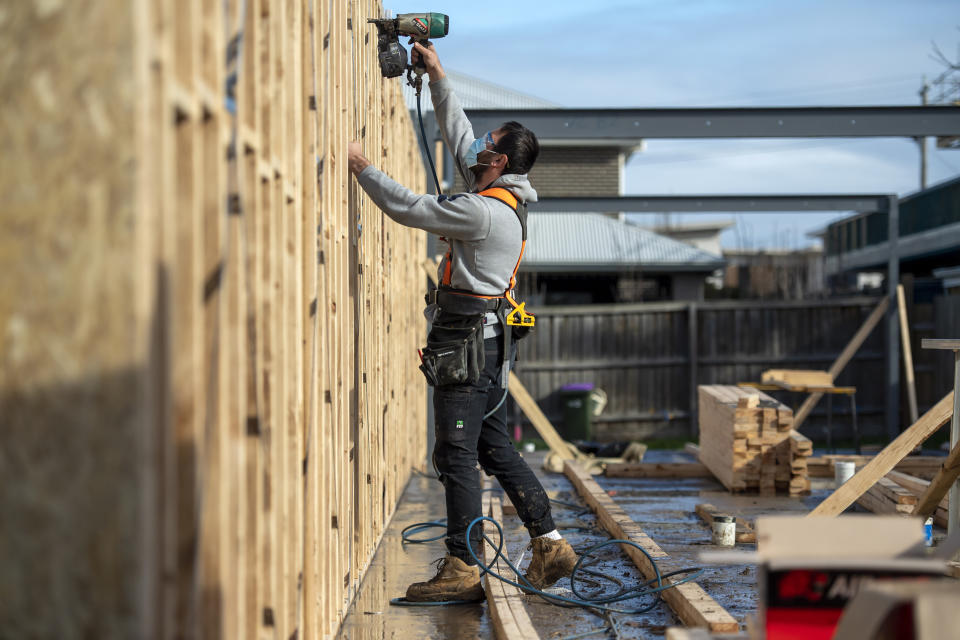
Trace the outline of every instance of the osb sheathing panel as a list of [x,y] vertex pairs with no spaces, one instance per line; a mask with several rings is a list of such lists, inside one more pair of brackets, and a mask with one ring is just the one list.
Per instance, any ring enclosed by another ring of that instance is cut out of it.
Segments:
[[133,348],[135,329],[129,304],[137,285],[134,275],[135,170],[131,13],[127,2],[49,1],[0,2],[0,271],[0,569],[0,636],[14,638],[120,637],[129,634],[134,622],[136,592],[131,588],[138,564],[136,461],[130,454],[135,448],[138,378],[144,369]]
[[[375,59],[375,31],[365,20],[382,12],[374,0],[300,2],[292,0],[35,1],[0,4],[0,201],[2,208],[0,247],[0,439],[0,549],[0,625],[13,637],[324,637],[335,633],[411,472],[425,457],[425,397],[414,355],[425,330],[420,316],[424,236],[385,220],[346,172],[346,144],[358,138],[373,163],[416,191],[426,187],[416,142],[397,80],[382,80]],[[229,75],[236,70],[235,114],[224,105]]]

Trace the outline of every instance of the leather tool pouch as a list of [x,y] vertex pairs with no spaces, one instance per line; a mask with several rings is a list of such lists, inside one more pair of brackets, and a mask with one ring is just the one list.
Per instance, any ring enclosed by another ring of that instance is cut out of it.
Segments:
[[433,323],[427,342],[427,346],[422,350],[422,363],[420,367],[430,385],[437,387],[464,384],[472,384],[478,381],[485,365],[484,354],[482,316],[466,316],[441,312]]

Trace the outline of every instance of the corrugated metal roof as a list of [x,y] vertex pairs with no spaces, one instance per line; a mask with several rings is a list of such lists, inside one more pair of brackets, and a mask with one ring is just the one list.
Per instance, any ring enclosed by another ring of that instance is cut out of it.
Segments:
[[[554,108],[558,105],[542,99],[515,91],[459,72],[446,70],[446,74],[464,109],[492,108],[513,109]],[[404,97],[409,110],[416,110],[415,91],[406,83],[405,75],[401,80]],[[433,110],[427,78],[425,76],[422,94],[422,110],[427,111]]]
[[638,269],[664,271],[684,271],[709,272],[723,266],[724,262],[721,257],[657,234],[637,226],[595,213],[546,213],[534,212],[528,216],[528,241],[523,263],[524,270],[547,271],[588,271]]

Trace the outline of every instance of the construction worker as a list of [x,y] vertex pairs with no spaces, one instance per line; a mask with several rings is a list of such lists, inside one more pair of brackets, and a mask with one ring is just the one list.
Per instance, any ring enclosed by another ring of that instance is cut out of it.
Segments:
[[[505,395],[507,370],[515,355],[516,335],[504,319],[505,296],[512,288],[525,236],[525,203],[536,201],[536,193],[526,177],[540,150],[535,134],[513,121],[477,138],[448,82],[435,50],[416,44],[411,57],[423,59],[440,130],[471,192],[445,196],[415,194],[372,166],[356,142],[349,143],[348,162],[360,185],[382,211],[399,224],[429,231],[445,238],[450,248],[440,267],[440,285],[426,311],[432,325],[421,367],[434,388],[435,435],[434,462],[445,489],[447,518],[446,555],[433,579],[409,585],[405,598],[417,602],[474,601],[484,598],[478,567],[467,549],[466,533],[469,523],[481,515],[481,494],[477,463],[503,487],[529,532],[533,553],[525,577],[540,590],[571,573],[578,556],[556,530],[547,494],[531,469],[517,452],[507,432]],[[479,556],[481,526],[473,526],[470,545]]]

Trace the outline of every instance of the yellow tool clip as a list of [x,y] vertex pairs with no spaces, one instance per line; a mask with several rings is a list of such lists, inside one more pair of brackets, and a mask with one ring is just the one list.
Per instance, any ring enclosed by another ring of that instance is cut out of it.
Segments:
[[524,312],[525,302],[522,302],[511,311],[507,316],[506,321],[507,325],[533,327],[535,326],[535,317],[532,315]]

